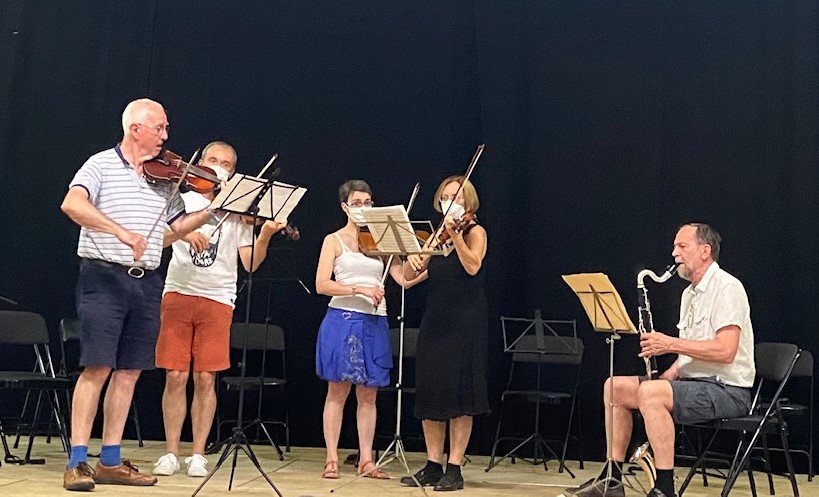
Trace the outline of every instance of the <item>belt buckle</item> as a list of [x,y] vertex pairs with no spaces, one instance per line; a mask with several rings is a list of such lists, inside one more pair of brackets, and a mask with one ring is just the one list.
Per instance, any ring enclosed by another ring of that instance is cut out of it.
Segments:
[[132,266],[134,267],[128,267],[127,274],[130,276],[136,279],[138,279],[142,278],[145,274],[145,270],[141,267]]

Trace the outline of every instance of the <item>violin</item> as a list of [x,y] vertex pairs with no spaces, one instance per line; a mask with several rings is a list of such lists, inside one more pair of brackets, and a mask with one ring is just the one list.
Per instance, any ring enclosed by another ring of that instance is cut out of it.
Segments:
[[221,183],[214,170],[205,166],[196,166],[188,164],[177,154],[163,149],[158,156],[143,163],[143,171],[148,182],[154,184],[166,182],[177,182],[181,179],[189,189],[201,193],[212,193]]
[[[435,233],[435,238],[429,232],[418,230],[414,232],[419,239],[424,241],[427,248],[435,249],[440,248],[452,243],[450,234],[443,225]],[[461,232],[471,223],[476,220],[475,214],[470,211],[466,211],[460,219],[455,220],[454,230],[456,233]]]
[[[298,227],[289,223],[278,233],[284,236],[290,240],[297,241],[300,239],[300,232]],[[251,225],[254,223],[253,216],[245,215],[240,215],[240,219],[246,224]],[[256,218],[255,226],[259,226],[265,223],[268,220],[264,218]]]
[[360,227],[358,234],[358,239],[359,251],[365,253],[379,251],[375,240],[372,234],[367,227]]

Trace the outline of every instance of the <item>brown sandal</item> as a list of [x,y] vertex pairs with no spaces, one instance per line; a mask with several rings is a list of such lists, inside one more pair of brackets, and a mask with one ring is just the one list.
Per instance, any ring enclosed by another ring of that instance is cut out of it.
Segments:
[[374,462],[371,460],[364,462],[359,462],[358,475],[369,478],[378,479],[390,479],[390,477],[387,473],[376,466]]
[[340,479],[340,473],[338,467],[338,461],[327,461],[322,474],[322,478],[327,479]]

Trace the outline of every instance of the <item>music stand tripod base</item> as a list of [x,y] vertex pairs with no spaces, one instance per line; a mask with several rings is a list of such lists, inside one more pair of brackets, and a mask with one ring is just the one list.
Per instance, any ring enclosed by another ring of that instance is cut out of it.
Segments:
[[[205,478],[191,496],[195,497],[216,473],[231,454],[233,455],[228,485],[228,491],[232,490],[233,482],[240,448],[279,497],[284,497],[262,468],[244,432],[243,419],[243,413],[245,390],[248,336],[250,332],[250,307],[252,299],[253,279],[253,271],[248,276],[245,312],[244,331],[244,344],[242,352],[239,398],[239,402],[236,425],[215,467]],[[253,222],[250,226],[255,226],[259,216],[259,204],[268,193],[273,185],[273,180],[262,181],[258,178],[252,178],[254,185],[252,190],[244,191],[241,187],[242,177],[227,195],[221,195],[213,201],[220,200],[222,204],[215,207],[241,214],[253,216]],[[233,205],[236,201],[246,197],[250,191],[256,196],[242,213]],[[256,233],[254,229],[250,260],[255,260]],[[272,211],[272,199],[270,202]]]

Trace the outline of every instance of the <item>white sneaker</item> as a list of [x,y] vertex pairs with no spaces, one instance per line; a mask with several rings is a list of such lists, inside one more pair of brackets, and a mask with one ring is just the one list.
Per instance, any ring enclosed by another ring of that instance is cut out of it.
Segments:
[[159,458],[155,464],[152,473],[153,475],[166,476],[171,476],[180,470],[180,467],[178,459],[176,455],[172,453],[167,453]]
[[199,454],[195,454],[185,459],[185,463],[188,465],[187,470],[187,475],[191,477],[204,477],[208,475],[207,460],[203,455]]

